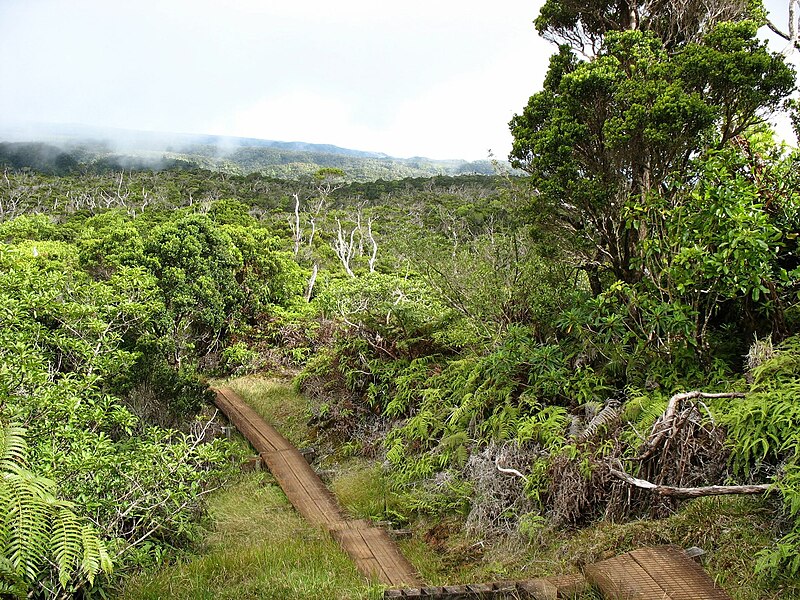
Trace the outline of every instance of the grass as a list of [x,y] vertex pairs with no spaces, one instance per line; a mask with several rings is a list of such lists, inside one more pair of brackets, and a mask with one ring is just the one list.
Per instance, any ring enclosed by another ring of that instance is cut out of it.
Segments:
[[124,600],[161,600],[166,599],[219,600],[373,600],[381,597],[383,588],[365,581],[349,559],[326,533],[307,524],[292,508],[269,474],[256,473],[243,476],[228,488],[215,494],[210,502],[210,515],[215,526],[207,538],[205,550],[200,554],[129,579],[118,597]]
[[393,492],[381,466],[371,461],[356,457],[350,457],[338,463],[334,477],[329,486],[348,515],[355,519],[366,519],[378,522],[390,522],[396,526],[402,526],[406,524],[402,517],[403,508],[400,496]]

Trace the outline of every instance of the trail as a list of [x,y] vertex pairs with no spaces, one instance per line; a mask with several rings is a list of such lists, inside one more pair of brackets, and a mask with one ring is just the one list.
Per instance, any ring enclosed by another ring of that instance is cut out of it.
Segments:
[[223,387],[215,390],[216,404],[220,409],[257,450],[295,509],[311,523],[325,528],[352,559],[361,573],[388,586],[421,586],[422,582],[412,566],[385,530],[373,526],[366,521],[346,518],[333,495],[322,482],[299,451],[284,437],[249,406],[231,389]]

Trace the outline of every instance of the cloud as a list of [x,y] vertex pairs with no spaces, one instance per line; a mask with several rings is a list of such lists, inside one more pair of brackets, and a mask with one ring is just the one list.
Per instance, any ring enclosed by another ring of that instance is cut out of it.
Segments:
[[368,130],[359,125],[351,105],[334,95],[327,94],[322,90],[299,89],[265,97],[226,116],[222,119],[208,125],[209,133],[287,141],[300,141],[316,143],[336,143],[336,139],[347,139],[352,136],[363,137],[368,134]]
[[520,74],[520,64],[541,63],[542,73],[552,48],[537,38],[531,23],[537,12],[537,1],[507,0],[494,6],[478,0],[410,0],[400,3],[377,3],[364,0],[275,2],[236,0],[222,4],[215,0],[145,0],[132,4],[82,0],[66,3],[53,0],[1,0],[0,5],[0,51],[7,59],[0,64],[6,94],[0,95],[0,123],[20,120],[80,123],[121,128],[229,135],[326,143],[405,156],[484,158],[490,146],[501,157],[509,144],[506,124],[514,110],[520,111],[541,80],[538,70]]

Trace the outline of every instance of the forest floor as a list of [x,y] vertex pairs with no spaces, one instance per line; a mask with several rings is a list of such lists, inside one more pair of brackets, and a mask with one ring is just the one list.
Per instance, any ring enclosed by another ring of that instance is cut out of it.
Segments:
[[[773,540],[774,512],[764,500],[756,498],[703,498],[688,503],[667,519],[612,523],[603,522],[578,531],[539,529],[529,533],[484,540],[463,533],[462,517],[427,519],[421,516],[406,525],[412,534],[399,542],[402,550],[427,582],[434,585],[531,578],[578,571],[581,565],[647,545],[674,544],[684,547],[698,546],[707,552],[702,563],[711,576],[737,600],[748,600],[795,597],[786,590],[768,591],[753,573],[754,554]],[[364,580],[340,548],[324,532],[309,525],[296,514],[269,472],[246,473],[210,499],[208,535],[196,552],[130,579],[119,595],[125,600],[187,599],[273,599],[277,600],[380,599],[383,589]],[[384,477],[380,463],[356,457],[331,456],[321,459],[325,477],[344,509],[353,517],[380,520],[397,501]],[[299,448],[309,445],[309,408],[305,399],[294,393],[289,382],[248,376],[227,383]],[[584,599],[600,597],[591,592]]]

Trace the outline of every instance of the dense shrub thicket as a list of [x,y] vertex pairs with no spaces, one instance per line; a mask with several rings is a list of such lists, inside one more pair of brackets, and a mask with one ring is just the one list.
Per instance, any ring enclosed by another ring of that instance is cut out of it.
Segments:
[[192,211],[155,215],[153,220],[113,210],[91,216],[73,214],[69,223],[58,223],[38,213],[0,223],[0,417],[6,432],[1,448],[5,453],[0,501],[3,593],[28,593],[48,598],[103,589],[114,568],[118,572],[159,559],[168,549],[185,546],[194,540],[196,524],[203,511],[203,496],[222,482],[231,469],[227,442],[213,439],[214,424],[194,420],[209,398],[197,369],[217,369],[227,342],[278,307],[291,303],[303,289],[298,267],[270,233],[253,223],[222,223]]

